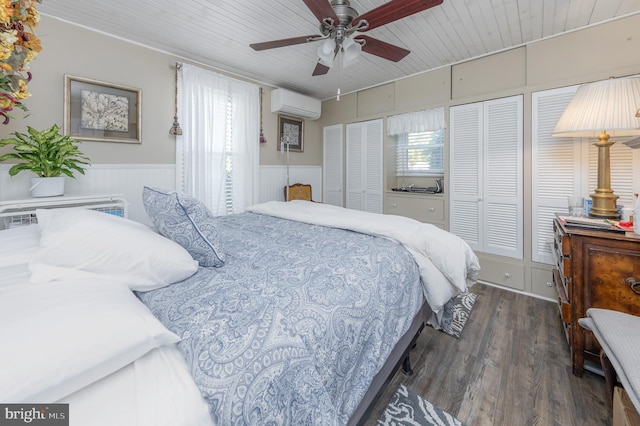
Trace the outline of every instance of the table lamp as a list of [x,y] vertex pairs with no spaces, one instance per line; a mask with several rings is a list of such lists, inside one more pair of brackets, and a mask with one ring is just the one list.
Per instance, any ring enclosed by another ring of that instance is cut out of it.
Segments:
[[609,138],[614,137],[640,135],[640,120],[637,113],[640,103],[640,78],[610,78],[610,79],[582,85],[577,91],[560,118],[552,134],[553,136],[572,137],[599,138],[594,144],[598,149],[598,170],[597,187],[592,195],[592,205],[589,216],[597,218],[619,218],[619,213],[616,204],[617,197],[611,187],[610,168],[610,148],[615,142]]

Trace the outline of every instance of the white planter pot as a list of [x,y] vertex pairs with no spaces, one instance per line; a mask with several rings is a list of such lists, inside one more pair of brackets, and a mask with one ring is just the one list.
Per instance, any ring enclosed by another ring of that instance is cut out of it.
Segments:
[[35,177],[31,178],[31,184],[30,191],[32,197],[46,197],[59,196],[64,194],[65,176],[60,176],[58,177]]

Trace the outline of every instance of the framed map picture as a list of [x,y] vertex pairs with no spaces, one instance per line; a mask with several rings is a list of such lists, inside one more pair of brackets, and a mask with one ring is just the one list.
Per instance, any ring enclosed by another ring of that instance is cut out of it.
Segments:
[[140,89],[72,76],[65,74],[65,123],[64,130],[65,134],[80,140],[129,143],[141,143],[141,93]]

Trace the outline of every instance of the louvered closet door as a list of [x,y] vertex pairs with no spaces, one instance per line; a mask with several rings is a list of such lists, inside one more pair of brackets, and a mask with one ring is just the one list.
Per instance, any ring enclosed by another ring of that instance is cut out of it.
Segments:
[[481,232],[482,212],[480,208],[480,202],[482,198],[481,175],[483,158],[482,153],[482,123],[483,111],[482,104],[477,103],[451,107],[450,113],[450,231],[462,238],[475,250],[480,250],[483,246],[483,236]]
[[383,212],[383,135],[383,120],[373,120],[365,123],[366,135],[366,148],[363,159],[365,162],[365,180],[364,184],[365,190],[365,210],[369,212],[379,213]]
[[365,148],[363,139],[364,127],[359,123],[354,123],[346,125],[346,145],[347,149],[346,156],[346,207],[351,209],[364,210],[364,166],[363,157]]
[[329,204],[342,207],[344,205],[343,196],[343,125],[340,124],[332,126],[323,127],[323,203]]
[[450,175],[451,185],[450,208],[450,230],[465,240],[474,250],[521,259],[523,255],[523,118],[522,95],[507,98],[453,107],[450,111]]
[[376,213],[382,213],[383,199],[382,162],[383,130],[383,121],[380,119],[357,123],[351,123],[346,126],[346,207]]
[[511,97],[484,102],[484,201],[483,206],[484,210],[485,252],[519,259],[523,258],[523,105],[522,96]]
[[550,264],[556,263],[550,249],[553,239],[553,218],[556,213],[567,213],[568,209],[567,196],[581,193],[581,170],[580,166],[581,153],[580,140],[569,137],[555,137],[551,136],[557,122],[579,86],[573,86],[532,93],[532,261]]

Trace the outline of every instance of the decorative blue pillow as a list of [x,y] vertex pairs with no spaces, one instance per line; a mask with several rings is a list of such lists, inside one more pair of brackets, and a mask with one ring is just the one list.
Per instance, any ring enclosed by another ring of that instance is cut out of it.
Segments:
[[215,218],[208,208],[198,200],[185,194],[153,188],[143,187],[143,202],[146,212],[159,233],[184,247],[199,264],[206,267],[212,266],[217,267],[224,265],[225,257],[220,244]]

